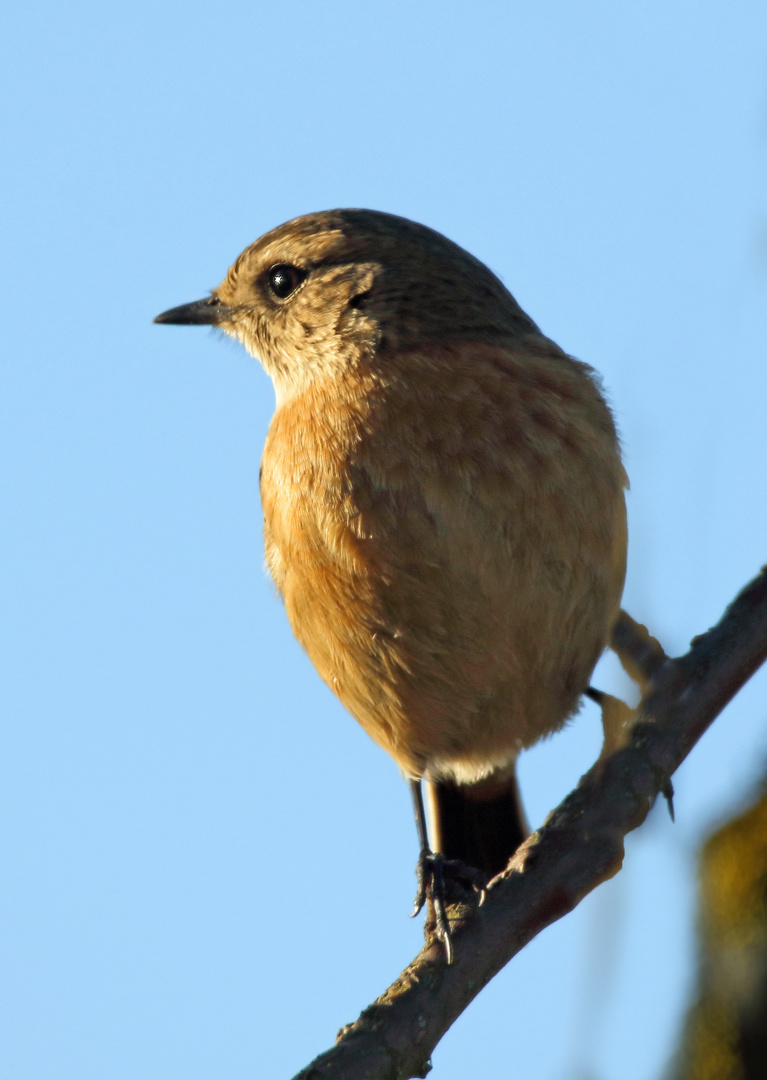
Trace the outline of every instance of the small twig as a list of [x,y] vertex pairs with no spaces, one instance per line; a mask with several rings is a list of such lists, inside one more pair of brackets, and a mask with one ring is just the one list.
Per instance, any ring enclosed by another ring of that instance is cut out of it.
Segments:
[[736,598],[715,628],[695,639],[688,654],[669,660],[646,631],[623,614],[616,632],[620,646],[649,683],[641,716],[621,750],[591,769],[539,830],[522,845],[503,874],[491,882],[484,905],[473,912],[449,909],[456,960],[448,967],[439,942],[426,946],[386,992],[342,1032],[335,1047],[318,1057],[295,1080],[403,1080],[427,1075],[432,1050],[449,1027],[492,977],[541,930],[574,908],[585,895],[621,869],[624,835],[642,824],[657,794],[667,788],[670,776],[718,714],[767,657],[767,574],[764,569]]
[[634,620],[625,610],[621,610],[612,631],[610,645],[618,656],[624,668],[631,678],[643,689],[656,675],[668,658],[657,639],[650,634],[646,626]]

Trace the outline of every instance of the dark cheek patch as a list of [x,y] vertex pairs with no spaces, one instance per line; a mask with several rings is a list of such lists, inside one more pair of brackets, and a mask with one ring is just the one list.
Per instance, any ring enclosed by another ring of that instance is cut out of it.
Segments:
[[362,309],[365,307],[371,295],[371,290],[368,290],[350,298],[349,307],[357,310]]

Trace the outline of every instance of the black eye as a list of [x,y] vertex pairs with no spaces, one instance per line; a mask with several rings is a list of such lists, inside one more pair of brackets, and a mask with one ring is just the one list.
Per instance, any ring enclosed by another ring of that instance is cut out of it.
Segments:
[[270,290],[278,299],[287,299],[307,276],[307,271],[291,264],[279,263],[271,267],[267,273],[267,279]]

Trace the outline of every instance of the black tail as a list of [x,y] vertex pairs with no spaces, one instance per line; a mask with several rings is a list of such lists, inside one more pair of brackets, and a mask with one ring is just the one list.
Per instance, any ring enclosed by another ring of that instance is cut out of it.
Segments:
[[489,880],[503,870],[521,842],[530,834],[521,803],[516,775],[499,782],[490,779],[475,785],[460,785],[450,782],[429,783],[433,848],[448,857],[458,859],[484,872]]

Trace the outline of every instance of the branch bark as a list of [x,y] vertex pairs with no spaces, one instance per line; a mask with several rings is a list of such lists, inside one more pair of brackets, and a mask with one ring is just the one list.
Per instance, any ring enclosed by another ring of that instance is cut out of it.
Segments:
[[492,977],[540,931],[573,909],[587,893],[620,870],[624,852],[624,836],[643,822],[659,792],[669,789],[669,778],[722,709],[767,658],[767,566],[732,602],[717,625],[694,640],[685,656],[669,659],[645,630],[623,614],[617,625],[612,646],[643,674],[646,684],[639,717],[623,748],[592,768],[540,829],[521,846],[503,874],[492,882],[481,908],[458,904],[449,908],[455,955],[454,963],[447,967],[441,943],[431,940],[386,991],[340,1034],[336,1045],[302,1070],[294,1080],[406,1080],[427,1075],[432,1051],[445,1032]]

